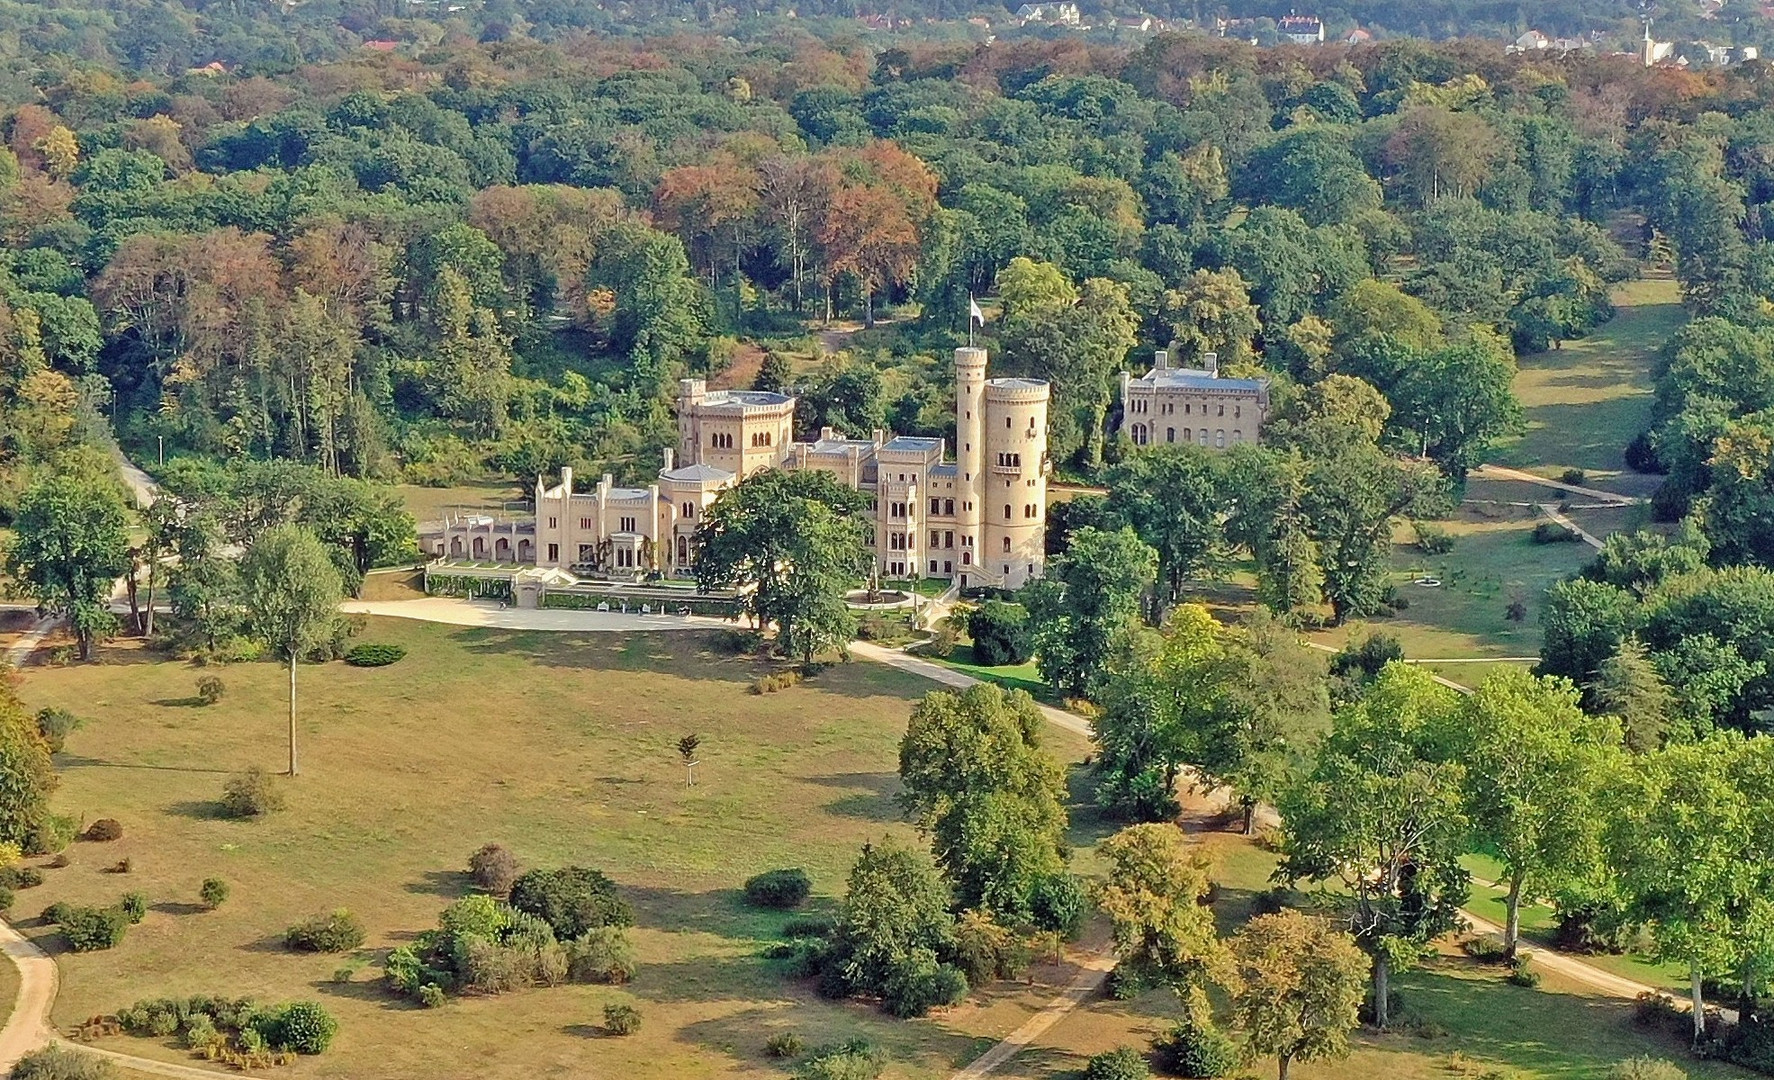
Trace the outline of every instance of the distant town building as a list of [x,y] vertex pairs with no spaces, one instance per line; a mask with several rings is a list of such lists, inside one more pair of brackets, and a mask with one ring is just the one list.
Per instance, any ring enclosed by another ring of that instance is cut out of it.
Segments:
[[1351,46],[1368,43],[1374,39],[1370,31],[1357,27],[1342,39],[1343,44]]
[[1046,23],[1068,26],[1079,26],[1082,22],[1082,16],[1076,3],[1067,2],[1042,3],[1026,3],[1020,6],[1015,13],[1015,17],[1022,23]]
[[1186,443],[1219,448],[1258,441],[1261,426],[1267,418],[1270,405],[1269,380],[1221,377],[1215,353],[1205,353],[1202,368],[1171,368],[1167,350],[1155,353],[1153,368],[1137,379],[1125,371],[1121,378],[1122,418],[1119,431],[1137,446]]
[[825,428],[809,443],[792,440],[795,397],[769,391],[711,390],[699,379],[682,379],[677,400],[678,447],[664,451],[663,468],[647,487],[618,486],[607,473],[589,490],[576,490],[573,469],[563,468],[557,483],[535,482],[535,514],[527,520],[502,521],[484,514],[430,523],[420,529],[421,547],[433,558],[514,563],[579,575],[637,579],[650,571],[685,577],[693,571],[695,531],[720,492],[764,468],[817,469],[872,497],[871,545],[878,573],[884,578],[935,577],[956,580],[964,587],[1018,588],[1044,571],[1049,383],[1021,378],[986,378],[986,350],[966,347],[955,353],[957,447],[954,461],[946,460],[946,439],[873,433],[867,438],[844,438]]
[[1322,20],[1315,16],[1290,15],[1277,19],[1277,32],[1281,39],[1295,44],[1306,45],[1323,43],[1325,39],[1325,32]]

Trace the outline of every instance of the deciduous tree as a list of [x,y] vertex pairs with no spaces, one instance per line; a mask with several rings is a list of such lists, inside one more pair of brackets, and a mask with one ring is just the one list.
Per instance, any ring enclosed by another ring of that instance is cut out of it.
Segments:
[[297,666],[303,656],[330,639],[338,619],[337,608],[343,594],[338,575],[325,547],[307,528],[282,524],[265,531],[252,543],[241,563],[240,584],[252,633],[289,665],[289,706],[288,713],[289,775],[299,774],[297,747]]
[[115,484],[98,482],[70,474],[49,476],[24,492],[14,522],[14,537],[6,552],[7,571],[45,608],[68,617],[76,633],[82,659],[91,659],[94,641],[112,632],[117,624],[108,607],[116,580],[131,569],[125,504]]
[[1349,1053],[1348,1034],[1359,1024],[1359,1010],[1372,963],[1349,935],[1321,920],[1293,910],[1252,917],[1229,942],[1238,977],[1233,995],[1233,1016],[1249,1056],[1276,1058],[1279,1080],[1288,1080],[1292,1063],[1342,1058]]

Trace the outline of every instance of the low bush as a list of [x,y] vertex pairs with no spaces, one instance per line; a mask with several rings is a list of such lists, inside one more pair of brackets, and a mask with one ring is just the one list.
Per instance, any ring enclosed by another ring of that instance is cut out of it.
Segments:
[[1586,471],[1580,468],[1568,468],[1561,473],[1560,479],[1562,483],[1573,486],[1583,486],[1587,480]]
[[633,1034],[638,1031],[641,1025],[641,1014],[635,1006],[624,1003],[611,1003],[604,1006],[604,1028],[611,1034],[617,1036],[625,1036]]
[[1687,1080],[1687,1073],[1671,1062],[1646,1056],[1622,1060],[1611,1067],[1607,1075],[1607,1080]]
[[337,1034],[338,1026],[336,1019],[319,1003],[311,1001],[295,1001],[254,1016],[251,1025],[270,1046],[305,1055],[316,1055],[324,1052]]
[[34,867],[24,866],[0,867],[0,888],[16,890],[33,888],[41,885],[44,880],[42,871]]
[[802,671],[790,669],[756,679],[750,686],[751,693],[758,695],[771,693],[790,688],[801,683],[805,679]]
[[64,815],[46,815],[31,824],[24,849],[27,855],[47,855],[61,852],[72,843],[78,830],[78,824],[74,818]]
[[13,889],[0,886],[0,910],[9,910],[13,905],[16,899],[16,895]]
[[633,908],[617,894],[614,882],[600,871],[579,867],[566,867],[554,870],[531,870],[521,875],[514,881],[510,894],[510,907],[543,919],[561,940],[577,938],[588,930],[602,926],[632,926],[634,921]]
[[1178,1022],[1165,1037],[1154,1041],[1153,1047],[1158,1065],[1166,1074],[1198,1080],[1209,1080],[1230,1075],[1239,1067],[1241,1060],[1237,1047],[1232,1039],[1217,1027],[1201,1009],[1190,1009],[1184,1019]]
[[398,662],[406,656],[406,649],[398,644],[365,642],[354,646],[345,653],[344,659],[347,664],[359,667],[376,667],[385,666]]
[[38,729],[53,754],[63,752],[66,737],[81,726],[81,721],[66,709],[47,707],[40,710],[36,715]]
[[788,1059],[799,1057],[805,1050],[804,1040],[795,1032],[780,1032],[770,1037],[765,1044],[765,1051],[771,1058]]
[[932,1009],[958,1004],[965,996],[969,987],[965,975],[953,965],[941,962],[930,949],[914,947],[898,960],[888,971],[880,989],[883,1007],[894,1016],[908,1018],[924,1016]]
[[139,924],[144,920],[149,908],[149,902],[147,896],[140,892],[131,892],[123,896],[118,906],[130,924]]
[[113,948],[123,940],[128,921],[123,911],[118,908],[73,907],[63,910],[55,921],[59,924],[60,933],[72,950],[79,952],[98,951]]
[[422,1006],[426,1008],[436,1008],[442,1006],[447,1000],[445,993],[439,985],[433,983],[421,986],[418,991],[418,998]]
[[334,953],[348,951],[360,947],[365,939],[365,931],[360,920],[348,910],[341,908],[329,914],[317,914],[289,928],[284,936],[287,947],[298,951]]
[[1633,1019],[1639,1026],[1647,1028],[1667,1028],[1679,1021],[1686,1024],[1685,1015],[1673,997],[1667,994],[1648,992],[1639,993],[1635,1001]]
[[1084,1080],[1149,1080],[1151,1072],[1143,1055],[1131,1047],[1123,1047],[1118,1049],[1094,1055],[1088,1061],[1083,1074]]
[[1466,939],[1461,944],[1463,951],[1470,957],[1482,963],[1501,963],[1508,958],[1508,950],[1503,938],[1494,934],[1483,934]]
[[121,839],[123,835],[123,829],[120,823],[116,819],[108,818],[102,818],[94,821],[81,836],[82,840],[93,842],[109,842]]
[[799,868],[768,870],[745,881],[743,888],[747,900],[756,906],[779,909],[791,909],[798,906],[806,900],[811,890],[810,878],[805,871]]
[[469,874],[476,886],[495,896],[502,897],[508,895],[518,875],[518,865],[514,855],[502,845],[495,843],[487,843],[471,855],[469,861]]
[[970,985],[977,986],[996,979],[1016,978],[1026,969],[1030,958],[1028,946],[1016,933],[992,920],[989,915],[981,911],[969,911],[962,915],[956,926],[954,952],[955,963]]
[[626,933],[621,927],[607,926],[592,929],[565,944],[567,979],[577,983],[623,984],[631,980],[638,969],[634,951]]
[[115,1067],[108,1061],[91,1054],[59,1046],[50,1046],[24,1055],[14,1065],[9,1074],[11,1080],[111,1080],[116,1074]]
[[208,910],[214,910],[222,905],[227,899],[230,893],[230,887],[223,879],[211,877],[204,880],[200,886],[199,895],[202,903]]
[[1520,953],[1512,960],[1507,981],[1513,985],[1526,988],[1537,988],[1541,981],[1541,973],[1532,966],[1530,954]]
[[1536,524],[1531,535],[1532,542],[1536,544],[1548,544],[1575,542],[1580,538],[1575,531],[1561,524],[1551,521],[1543,521]]
[[834,929],[834,923],[830,918],[822,916],[802,916],[789,919],[783,925],[782,934],[786,938],[820,938],[829,937]]
[[875,1046],[863,1040],[852,1040],[842,1046],[820,1052],[798,1068],[794,1074],[797,1080],[877,1080],[885,1070],[887,1059],[885,1053]]
[[1026,609],[1018,604],[997,600],[988,600],[967,615],[967,628],[972,641],[972,657],[975,663],[985,666],[999,666],[1021,664],[1029,660],[1033,647],[1033,629]]
[[265,815],[282,809],[284,804],[283,796],[273,776],[261,767],[255,766],[230,778],[224,788],[221,804],[225,815],[236,818],[245,818]]
[[199,701],[206,706],[215,704],[221,700],[225,694],[225,684],[220,677],[213,675],[203,675],[196,680],[196,694]]
[[64,901],[57,901],[48,905],[41,914],[41,918],[44,923],[52,925],[60,924],[74,908]]
[[1427,554],[1445,554],[1453,550],[1456,540],[1452,533],[1445,527],[1424,521],[1413,522],[1413,529],[1416,539],[1416,548]]

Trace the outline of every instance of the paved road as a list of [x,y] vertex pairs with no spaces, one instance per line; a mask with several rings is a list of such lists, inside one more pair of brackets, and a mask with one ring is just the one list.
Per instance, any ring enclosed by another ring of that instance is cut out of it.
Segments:
[[1603,541],[1588,532],[1558,510],[1554,504],[1538,504],[1538,509],[1554,522],[1572,531],[1586,544],[1597,550],[1601,550],[1604,546]]
[[1530,473],[1498,465],[1482,465],[1470,472],[1473,477],[1483,479],[1520,481],[1590,498],[1615,506],[1635,505],[1647,502],[1644,498],[1624,495],[1593,488],[1556,481]]
[[1080,970],[1066,989],[1023,1024],[968,1065],[952,1074],[949,1080],[979,1080],[990,1075],[1051,1028],[1100,988],[1116,962],[1112,950],[1092,954],[1081,962]]

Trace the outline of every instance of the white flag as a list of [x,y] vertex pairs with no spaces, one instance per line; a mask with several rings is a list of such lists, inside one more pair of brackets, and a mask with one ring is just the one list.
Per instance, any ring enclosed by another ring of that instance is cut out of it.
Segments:
[[975,299],[970,298],[970,319],[983,326],[985,319],[983,312]]

